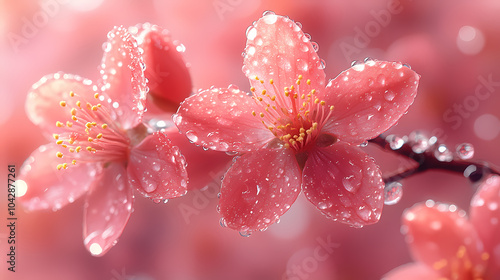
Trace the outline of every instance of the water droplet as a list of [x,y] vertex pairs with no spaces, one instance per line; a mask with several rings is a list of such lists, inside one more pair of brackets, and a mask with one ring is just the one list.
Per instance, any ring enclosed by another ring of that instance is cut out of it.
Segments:
[[367,147],[369,143],[368,141],[365,141],[358,146],[362,147]]
[[276,22],[278,18],[278,16],[272,12],[267,13],[263,18],[262,18],[265,23],[268,24],[272,24],[276,23]]
[[184,134],[188,137],[188,139],[194,143],[196,143],[198,140],[198,138],[193,131],[188,131]]
[[440,161],[445,162],[449,162],[453,160],[453,154],[444,144],[440,144],[434,152],[435,157]]
[[219,223],[221,227],[227,227],[227,223],[225,219],[224,218],[220,218]]
[[320,69],[325,69],[326,67],[326,63],[322,58],[320,61],[320,65],[317,67]]
[[384,98],[388,101],[393,101],[396,95],[393,91],[390,90],[386,90],[384,94]]
[[387,205],[393,205],[399,202],[402,197],[403,193],[402,183],[398,182],[391,182],[387,184],[386,184],[384,188],[384,204]]
[[185,52],[186,48],[183,44],[178,44],[180,45],[176,46],[176,50],[181,53],[184,52]]
[[246,31],[246,36],[248,40],[254,40],[257,35],[257,31],[255,27],[251,26],[249,26]]
[[251,231],[240,231],[239,234],[243,237],[250,237],[252,233]]
[[472,158],[474,155],[474,146],[473,148],[472,144],[466,143],[462,143],[457,146],[456,151],[457,154],[460,159],[465,160]]
[[332,203],[330,202],[319,202],[317,206],[319,209],[324,210],[328,209],[328,208],[332,207]]
[[102,48],[104,52],[109,52],[110,50],[111,52],[112,46],[110,42],[105,42],[104,44],[103,42]]
[[393,150],[397,150],[401,148],[404,144],[405,143],[404,139],[395,135],[388,135],[385,140],[389,143],[391,149]]
[[409,134],[409,142],[411,143],[413,152],[420,154],[424,152],[430,147],[429,140],[425,135],[418,131],[415,131]]
[[160,199],[152,199],[153,202],[157,204],[161,203],[163,201]]
[[361,62],[354,60],[351,62],[351,67],[357,65],[361,64]]
[[265,10],[267,11],[264,11],[262,15],[263,17],[266,16],[271,15],[275,15],[275,12],[274,12],[270,10]]
[[311,42],[311,44],[315,52],[317,52],[319,49],[319,45],[315,42]]
[[404,65],[403,63],[403,67],[407,67],[407,68],[411,69],[411,66],[410,65],[405,63]]
[[352,193],[356,192],[358,188],[358,184],[355,182],[354,181],[354,175],[349,175],[351,176],[344,177],[342,180],[343,185],[346,190]]
[[380,85],[385,86],[386,82],[386,77],[382,74],[381,74],[377,77],[377,81]]
[[357,213],[360,218],[366,221],[368,221],[370,218],[371,212],[366,206],[362,206],[358,208]]

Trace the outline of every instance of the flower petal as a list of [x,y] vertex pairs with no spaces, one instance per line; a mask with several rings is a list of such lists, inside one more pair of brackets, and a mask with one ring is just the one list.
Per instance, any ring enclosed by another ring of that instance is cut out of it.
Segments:
[[166,135],[161,132],[156,132],[147,137],[138,145],[131,149],[127,170],[129,178],[129,183],[144,196],[153,199],[167,199],[181,196],[185,194],[187,190],[188,175],[186,171],[186,163],[184,158],[180,153],[178,147],[172,145]]
[[273,223],[289,209],[296,199],[300,191],[300,169],[292,152],[288,149],[264,149],[248,153],[238,158],[226,174],[222,183],[220,202],[220,212],[228,227],[240,231],[247,231],[264,229]]
[[180,150],[185,158],[187,165],[187,173],[192,175],[189,179],[188,190],[199,189],[206,187],[210,184],[215,184],[219,189],[221,182],[221,176],[225,173],[232,163],[232,156],[227,155],[226,153],[208,150],[206,151],[199,147],[190,143],[188,139],[183,135],[179,133],[178,129],[175,126],[165,131],[173,146],[178,146]]
[[367,61],[366,63],[358,64],[343,72],[328,84],[325,91],[319,94],[318,98],[324,100],[326,104],[335,106],[334,112],[323,129],[336,135],[340,140],[349,142],[353,144],[360,144],[366,140],[371,139],[379,135],[395,124],[413,102],[417,92],[419,75],[410,69],[397,62]]
[[[259,19],[254,25],[248,28],[243,71],[250,80],[252,86],[256,88],[259,92],[264,89],[268,88],[268,92],[272,93],[273,87],[266,83],[272,78],[275,86],[284,95],[283,87],[289,87],[295,84],[300,74],[305,80],[310,79],[312,87],[319,91],[323,89],[325,85],[325,75],[322,64],[309,38],[302,32],[301,28],[291,20],[285,17],[273,14],[268,14]],[[261,79],[266,84],[260,84],[262,83],[254,77]]]
[[129,28],[130,33],[135,36],[140,46],[144,51],[144,61],[146,64],[145,76],[148,80],[149,93],[154,97],[155,103],[160,103],[159,106],[163,108],[162,103],[169,103],[177,106],[192,93],[192,81],[187,67],[182,55],[184,51],[184,46],[176,41],[172,40],[169,31],[156,25],[146,23]]
[[251,151],[262,147],[275,136],[261,123],[260,116],[252,116],[252,112],[260,108],[254,101],[252,97],[237,89],[232,88],[224,89],[213,88],[213,89],[202,91],[186,99],[181,105],[177,113],[174,117],[174,121],[178,128],[194,143],[213,150],[222,151]]
[[113,163],[106,167],[98,178],[98,182],[92,189],[88,196],[84,208],[84,226],[83,233],[85,246],[90,253],[95,256],[102,256],[115,245],[129,219],[131,213],[134,198],[132,189],[128,185],[125,167],[120,163]]
[[415,259],[426,264],[438,272],[441,276],[448,277],[456,274],[462,276],[472,274],[477,276],[481,274],[485,267],[485,263],[481,258],[480,254],[483,246],[472,224],[468,221],[464,211],[457,210],[456,206],[452,206],[445,204],[435,204],[431,200],[424,204],[418,204],[407,210],[403,216],[403,230],[406,231],[406,239]]
[[370,157],[359,148],[343,142],[339,142],[325,148],[318,148],[310,154],[305,164],[303,172],[303,189],[306,196],[320,211],[328,217],[355,226],[361,226],[375,223],[379,220],[383,206],[382,194],[384,186],[379,168]]
[[100,169],[100,165],[91,163],[79,163],[69,166],[68,169],[57,170],[57,165],[62,164],[63,160],[57,157],[55,153],[63,151],[61,147],[55,144],[50,144],[41,146],[33,152],[21,167],[18,181],[21,180],[26,183],[26,193],[20,197],[19,193],[18,199],[25,208],[30,211],[50,209],[55,211],[76,200],[89,189],[95,180],[93,179]]
[[483,182],[474,196],[471,201],[470,216],[470,220],[481,238],[483,242],[485,251],[489,253],[490,257],[488,268],[492,272],[496,271],[496,275],[500,275],[500,191],[500,177],[496,176],[492,176]]
[[99,89],[109,97],[118,116],[118,120],[124,129],[128,129],[133,127],[140,123],[145,107],[147,89],[146,88],[146,81],[144,73],[145,64],[142,56],[139,50],[137,42],[129,32],[124,27],[116,27],[108,33],[108,41],[103,45],[104,53],[100,68],[102,79],[99,83]]
[[426,265],[421,263],[410,263],[398,267],[394,269],[387,274],[383,276],[382,280],[420,280],[424,279],[429,280],[436,280],[443,279],[437,272]]
[[[74,99],[70,96],[70,92],[74,92],[85,101],[91,100],[95,91],[90,80],[73,75],[61,73],[56,73],[42,77],[36,84],[35,82],[28,94],[25,105],[25,109],[28,117],[33,123],[41,128],[46,137],[52,139],[52,134],[65,131],[66,126],[60,127],[56,127],[56,122],[59,121],[64,124],[68,121],[71,121],[71,109],[75,106],[75,102],[79,99]],[[66,106],[61,106],[61,101],[67,102]]]

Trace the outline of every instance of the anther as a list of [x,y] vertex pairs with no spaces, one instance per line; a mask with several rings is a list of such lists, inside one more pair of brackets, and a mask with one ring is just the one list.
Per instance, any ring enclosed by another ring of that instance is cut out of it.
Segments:
[[85,124],[86,127],[90,129],[92,127],[92,123],[88,122]]
[[332,106],[334,105],[330,106],[330,110],[333,111],[334,110],[334,106]]
[[88,142],[92,142],[94,139],[92,137],[88,137]]
[[265,89],[263,90],[262,91],[262,95],[266,95],[267,91]]
[[76,165],[76,160],[72,160],[72,164],[75,165]]
[[81,107],[81,102],[79,101],[77,101],[76,104],[80,109]]
[[58,164],[57,166],[57,170],[61,170],[63,168],[63,164]]
[[68,121],[66,123],[67,128],[68,127],[72,127],[73,123],[72,123]]
[[94,111],[97,111],[98,107],[97,106],[93,106],[90,108]]
[[326,102],[324,101],[322,101],[320,102],[321,106],[325,106]]
[[77,120],[76,116],[72,116],[72,120],[77,121]]
[[71,148],[69,150],[70,153],[74,153],[75,151],[75,149]]
[[60,103],[59,103],[61,107],[65,107],[66,106],[66,102],[64,101],[60,101]]
[[77,111],[76,108],[72,108],[71,110],[71,114],[74,116],[75,116]]
[[63,142],[63,140],[60,140],[56,141],[56,144],[61,145]]
[[78,153],[81,151],[82,147],[81,146],[77,146],[79,147],[76,147],[75,151]]
[[59,121],[57,121],[56,124],[57,127],[61,127],[64,125]]
[[99,133],[96,137],[97,139],[101,139],[103,135],[101,134],[103,133]]
[[270,84],[274,84],[274,80],[272,79],[270,79],[269,82]]
[[253,92],[255,92],[255,87],[251,87],[250,90]]
[[63,156],[64,155],[60,152],[57,152],[56,155],[57,157],[62,158]]
[[87,151],[91,152],[92,151],[92,147],[88,146],[86,148]]
[[99,94],[97,93],[95,93],[94,96],[95,99],[98,99],[99,98]]
[[252,111],[252,115],[255,116],[256,116],[256,112],[254,111]]
[[76,94],[72,91],[69,93],[70,97],[74,97],[75,95]]
[[53,134],[53,138],[56,140],[60,139],[59,138],[59,135],[57,134]]
[[101,128],[102,127],[104,129],[105,129],[109,126],[106,124],[102,124]]
[[315,104],[319,104],[320,101],[317,97],[314,102]]
[[264,113],[261,112],[260,115],[260,117],[264,117]]
[[311,84],[311,80],[309,79],[306,81],[307,85],[310,85]]

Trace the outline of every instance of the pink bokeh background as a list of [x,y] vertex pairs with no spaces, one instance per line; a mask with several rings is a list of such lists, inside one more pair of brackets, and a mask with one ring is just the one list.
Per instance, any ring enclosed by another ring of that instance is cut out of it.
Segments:
[[[63,71],[96,80],[106,34],[115,25],[130,26],[147,21],[165,27],[186,47],[185,59],[189,64],[195,90],[212,86],[223,87],[233,83],[248,91],[248,81],[241,71],[246,28],[268,9],[302,23],[303,28],[319,46],[319,56],[326,61],[326,74],[330,79],[349,67],[352,60],[361,60],[368,57],[407,63],[422,76],[418,96],[410,110],[390,132],[405,135],[417,129],[437,136],[453,149],[458,143],[469,142],[475,146],[475,158],[500,166],[500,110],[500,34],[497,30],[500,25],[500,3],[494,0],[477,2],[465,1],[358,0],[354,1],[332,0],[313,1],[173,0],[134,1],[130,0],[2,0],[0,4],[0,97],[0,145],[0,179],[7,182],[7,164],[15,164],[18,169],[34,149],[45,142],[40,130],[29,121],[24,112],[24,104],[29,88],[45,74]],[[178,280],[273,279],[379,279],[392,269],[412,260],[400,230],[401,215],[404,209],[427,199],[453,203],[466,210],[475,188],[459,174],[432,171],[402,181],[405,195],[397,205],[385,207],[379,224],[356,229],[326,219],[301,195],[280,223],[246,238],[231,230],[220,227],[217,209],[218,173],[207,188],[170,201],[166,204],[157,204],[138,196],[134,212],[117,245],[102,258],[91,257],[82,244],[83,200],[78,200],[57,212],[26,212],[17,204],[16,253],[16,273],[7,271],[7,183],[0,192],[0,279],[108,279],[125,280],[174,279]],[[391,172],[408,164],[398,158],[370,146],[365,149],[374,156],[384,172]]]

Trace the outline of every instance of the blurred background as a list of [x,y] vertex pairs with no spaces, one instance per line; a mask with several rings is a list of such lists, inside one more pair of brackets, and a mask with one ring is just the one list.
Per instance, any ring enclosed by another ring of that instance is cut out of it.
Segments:
[[[368,57],[406,63],[422,76],[417,99],[409,111],[389,133],[404,135],[419,129],[429,136],[434,135],[454,150],[458,143],[469,142],[475,147],[475,159],[500,165],[500,95],[500,2],[495,0],[474,1],[458,0],[352,0],[277,0],[271,1],[209,0],[0,0],[0,154],[1,182],[7,181],[7,164],[15,164],[18,169],[33,150],[45,142],[40,130],[27,119],[23,108],[28,89],[45,74],[61,71],[96,80],[107,32],[115,25],[131,26],[148,21],[165,27],[186,47],[185,60],[189,63],[195,90],[212,86],[223,87],[233,83],[248,91],[248,81],[241,71],[246,28],[268,9],[299,22],[319,45],[319,56],[325,60],[327,77],[333,78],[351,65],[352,61]],[[17,204],[16,253],[16,273],[7,271],[7,191],[5,185],[0,193],[0,279],[7,279],[206,280],[245,279],[379,279],[391,269],[412,261],[399,227],[403,210],[426,199],[453,203],[466,210],[475,188],[462,175],[433,171],[403,180],[404,194],[399,204],[385,207],[379,224],[356,229],[325,219],[302,195],[280,222],[249,237],[241,237],[237,232],[221,227],[216,209],[219,182],[216,177],[206,188],[159,205],[137,195],[135,210],[117,245],[101,258],[92,257],[82,245],[83,200],[78,200],[58,211],[27,213]],[[369,145],[366,150],[376,158],[384,173],[408,167],[408,163]]]

